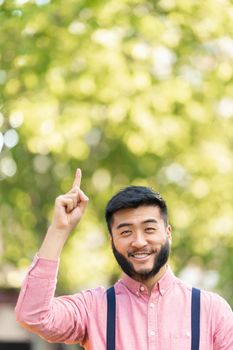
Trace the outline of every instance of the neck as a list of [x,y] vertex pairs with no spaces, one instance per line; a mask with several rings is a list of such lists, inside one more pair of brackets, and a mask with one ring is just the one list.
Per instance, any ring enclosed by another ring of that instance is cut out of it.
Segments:
[[167,268],[167,264],[165,264],[165,265],[161,267],[161,268],[157,274],[146,281],[143,282],[144,284],[147,288],[150,294],[155,285],[163,276],[166,272]]

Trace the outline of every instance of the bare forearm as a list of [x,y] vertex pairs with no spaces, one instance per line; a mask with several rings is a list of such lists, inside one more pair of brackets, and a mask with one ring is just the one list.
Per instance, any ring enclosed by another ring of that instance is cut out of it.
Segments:
[[45,237],[43,242],[40,248],[38,253],[39,257],[45,258],[53,260],[57,260],[60,256],[65,243],[70,233],[66,232],[60,231],[50,226]]

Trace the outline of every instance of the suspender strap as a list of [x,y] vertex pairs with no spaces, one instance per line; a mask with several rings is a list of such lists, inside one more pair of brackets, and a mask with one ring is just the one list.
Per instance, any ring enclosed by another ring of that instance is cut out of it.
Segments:
[[191,329],[192,333],[191,344],[191,350],[199,350],[200,332],[200,290],[195,288],[192,288],[192,292],[191,311]]
[[[115,291],[113,286],[107,290],[107,325],[106,346],[106,350],[115,350],[115,328],[116,312],[116,308]],[[191,315],[191,330],[192,334],[191,343],[191,350],[199,350],[200,334],[200,290],[192,287]]]
[[106,349],[109,350],[115,350],[115,325],[116,313],[116,309],[115,292],[114,287],[112,287],[107,290],[107,326]]

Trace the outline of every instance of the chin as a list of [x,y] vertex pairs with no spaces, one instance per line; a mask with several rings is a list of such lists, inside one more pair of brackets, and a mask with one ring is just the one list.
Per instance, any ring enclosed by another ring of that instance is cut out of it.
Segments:
[[147,274],[151,272],[152,270],[152,268],[146,268],[148,269],[144,268],[142,269],[135,269],[135,273],[145,275],[143,274]]

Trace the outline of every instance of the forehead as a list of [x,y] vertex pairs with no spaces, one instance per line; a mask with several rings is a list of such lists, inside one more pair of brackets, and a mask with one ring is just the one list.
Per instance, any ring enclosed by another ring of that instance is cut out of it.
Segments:
[[149,205],[151,206],[140,206],[136,208],[133,208],[121,209],[114,213],[112,219],[112,226],[113,228],[124,222],[126,222],[132,224],[139,224],[149,219],[154,219],[159,222],[162,220],[160,208],[157,206]]

